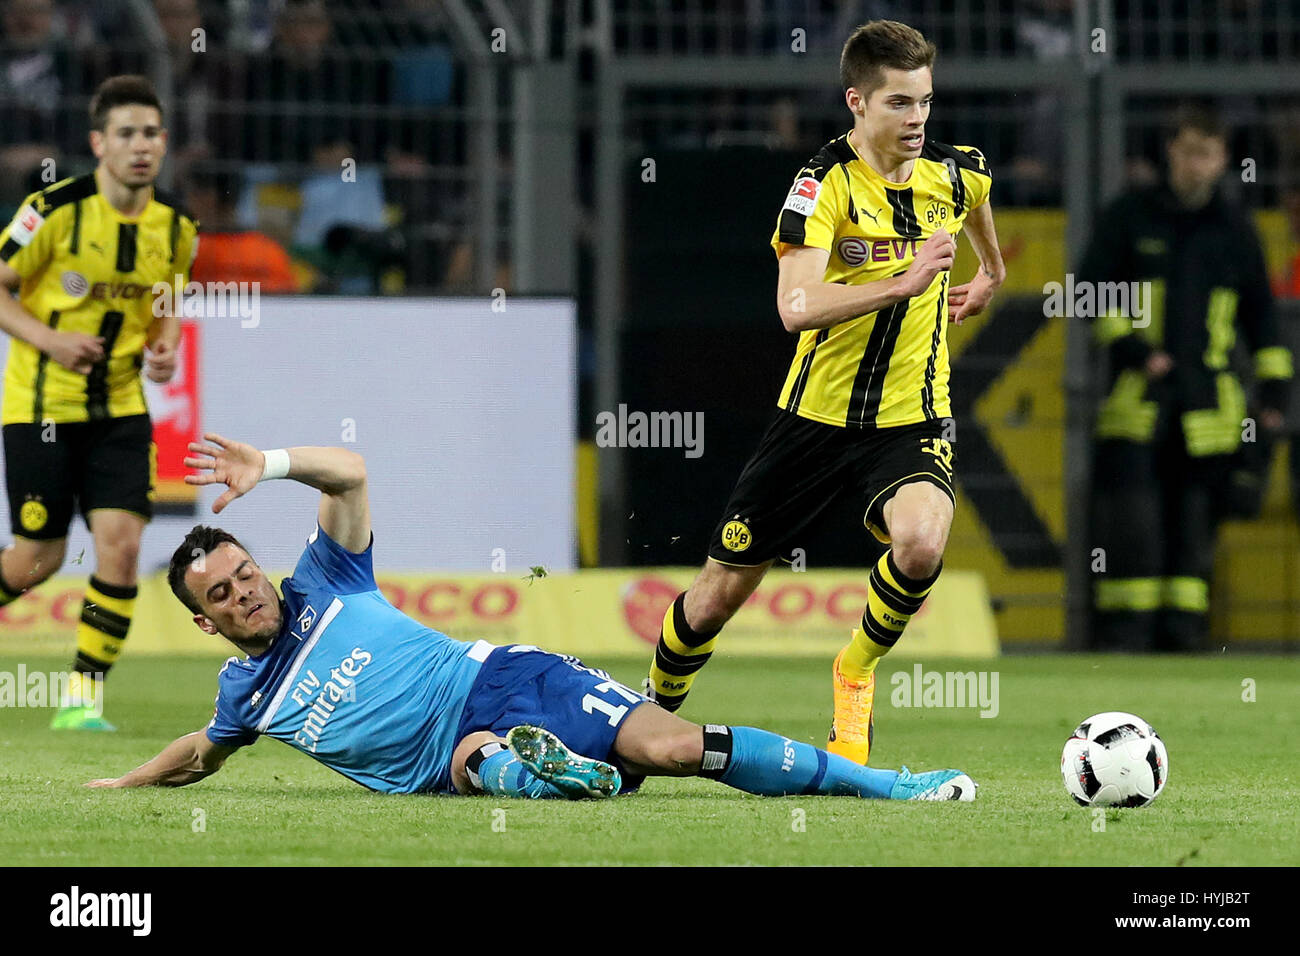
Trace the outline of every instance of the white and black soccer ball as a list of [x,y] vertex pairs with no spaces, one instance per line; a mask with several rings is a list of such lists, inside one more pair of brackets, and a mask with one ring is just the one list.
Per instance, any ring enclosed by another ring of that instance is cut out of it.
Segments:
[[1130,713],[1106,712],[1092,716],[1080,723],[1066,743],[1061,758],[1061,771],[1066,790],[1082,806],[1135,808],[1149,805],[1162,791],[1168,781],[1169,763],[1166,747],[1153,728],[1144,720]]

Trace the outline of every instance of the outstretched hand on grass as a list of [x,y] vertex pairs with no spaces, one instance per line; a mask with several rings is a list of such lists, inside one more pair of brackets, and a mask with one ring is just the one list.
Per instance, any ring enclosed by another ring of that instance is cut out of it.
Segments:
[[190,443],[187,448],[193,455],[184,459],[185,466],[199,470],[204,473],[184,476],[186,483],[193,485],[206,485],[220,483],[227,485],[227,490],[218,497],[212,506],[213,513],[220,513],[229,503],[252,489],[261,479],[265,466],[265,455],[253,446],[223,437],[214,433],[204,433],[204,443]]

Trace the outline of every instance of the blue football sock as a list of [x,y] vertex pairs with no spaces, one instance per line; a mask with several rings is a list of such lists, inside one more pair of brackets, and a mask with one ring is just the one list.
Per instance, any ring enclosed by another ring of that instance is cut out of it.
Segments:
[[496,743],[491,743],[474,752],[466,762],[466,770],[475,786],[486,793],[499,796],[535,799],[554,798],[569,799],[567,794],[533,774],[511,751]]
[[760,795],[839,795],[887,799],[899,775],[897,771],[869,768],[801,742],[797,742],[773,733],[755,728],[707,725],[704,732],[704,754],[701,773],[734,788]]

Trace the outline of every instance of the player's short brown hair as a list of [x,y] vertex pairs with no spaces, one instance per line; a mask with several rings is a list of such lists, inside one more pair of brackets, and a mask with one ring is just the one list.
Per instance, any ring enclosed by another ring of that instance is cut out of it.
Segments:
[[1219,112],[1210,104],[1198,102],[1185,102],[1178,105],[1172,112],[1168,121],[1166,140],[1171,141],[1177,138],[1180,133],[1189,129],[1211,138],[1215,138],[1227,143],[1228,131]]
[[185,584],[185,574],[194,560],[210,553],[223,543],[231,543],[247,552],[246,548],[232,535],[222,529],[196,524],[175,551],[170,561],[168,572],[168,582],[175,596],[194,614],[204,613],[196,597]]
[[910,71],[925,67],[933,68],[937,48],[917,30],[901,22],[889,20],[874,20],[859,26],[848,39],[843,47],[840,64],[840,80],[844,89],[855,88],[865,97],[884,84],[884,68]]
[[117,75],[104,80],[98,87],[90,100],[89,109],[91,128],[101,132],[105,131],[110,110],[116,107],[130,105],[143,105],[157,109],[161,119],[163,112],[161,102],[152,84],[146,77],[138,75]]

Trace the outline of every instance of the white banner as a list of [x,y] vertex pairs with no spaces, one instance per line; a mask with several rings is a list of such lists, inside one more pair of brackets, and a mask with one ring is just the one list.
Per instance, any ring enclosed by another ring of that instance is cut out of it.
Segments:
[[[372,299],[262,296],[254,317],[203,318],[200,404],[203,428],[266,448],[299,445],[344,445],[367,459],[377,564],[392,570],[438,569],[489,573],[497,548],[511,567],[541,565],[561,571],[574,567],[576,384],[575,308],[571,300],[511,298],[494,312],[492,299]],[[224,527],[245,542],[266,568],[292,566],[314,524],[319,493],[290,481],[266,482],[215,517],[209,508],[219,491],[205,487],[200,495],[198,521]],[[195,519],[158,516],[144,534],[141,572],[164,565]],[[85,551],[84,568],[93,569],[93,543],[78,517],[69,536],[69,559]]]

